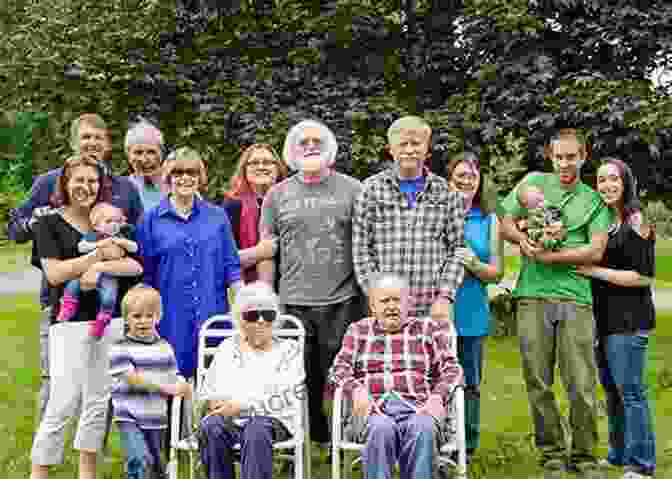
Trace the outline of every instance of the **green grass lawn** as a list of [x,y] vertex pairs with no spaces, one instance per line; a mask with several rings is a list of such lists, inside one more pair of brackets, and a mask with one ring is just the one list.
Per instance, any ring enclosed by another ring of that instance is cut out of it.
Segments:
[[2,241],[0,244],[0,273],[19,271],[30,266],[30,258],[32,243],[27,243],[19,245],[8,241]]
[[[0,468],[2,479],[23,479],[28,477],[30,469],[30,448],[35,426],[35,414],[39,377],[37,321],[39,314],[34,295],[0,297],[0,316],[3,322],[3,333],[0,337],[0,411],[2,419],[0,426]],[[522,379],[516,338],[490,338],[487,343],[486,361],[482,389],[482,448],[473,465],[471,477],[505,479],[519,479],[537,477],[525,389]],[[658,319],[659,327],[651,343],[647,376],[651,386],[650,395],[655,414],[658,443],[659,469],[658,477],[668,477],[672,470],[672,315],[660,315]],[[103,465],[100,477],[119,479],[123,475],[118,435],[114,432],[111,442],[111,460]],[[52,468],[51,479],[73,479],[77,468],[77,455],[71,450],[69,441],[64,465]],[[606,419],[602,413],[600,420],[600,453],[606,455]],[[313,463],[313,478],[330,478],[329,466]],[[556,386],[563,410],[568,408],[560,385]],[[622,474],[614,471],[607,477],[620,478]]]

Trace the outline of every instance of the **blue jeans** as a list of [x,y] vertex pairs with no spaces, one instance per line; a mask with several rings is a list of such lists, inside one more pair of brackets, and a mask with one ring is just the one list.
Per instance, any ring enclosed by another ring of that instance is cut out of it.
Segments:
[[[117,301],[118,291],[118,278],[114,276],[105,273],[101,273],[98,277],[96,288],[100,304],[100,310],[111,314],[114,312]],[[80,298],[81,292],[81,284],[79,279],[75,279],[66,282],[63,289],[72,296],[76,298]]]
[[480,439],[480,386],[482,373],[483,357],[483,348],[484,336],[458,336],[458,359],[464,371],[465,391],[465,413],[466,447],[468,452],[471,453],[479,447]]
[[609,446],[608,461],[615,465],[622,465],[641,474],[652,475],[655,470],[655,438],[650,410],[646,394],[646,385],[644,380],[646,357],[649,338],[643,334],[615,334],[600,338],[596,350],[596,357],[600,379],[606,394],[609,430]]
[[138,427],[135,423],[125,422],[118,422],[117,426],[120,432],[122,446],[126,454],[126,467],[128,479],[149,479],[157,476],[161,477],[163,473],[163,462],[161,458],[161,448],[162,436],[166,430],[158,429],[143,429]]

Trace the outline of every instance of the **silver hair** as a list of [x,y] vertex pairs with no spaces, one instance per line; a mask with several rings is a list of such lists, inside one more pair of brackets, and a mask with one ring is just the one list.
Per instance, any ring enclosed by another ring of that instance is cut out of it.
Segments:
[[308,119],[300,122],[292,127],[289,131],[283,146],[282,157],[284,162],[291,169],[296,171],[300,170],[299,166],[296,162],[291,148],[296,145],[300,141],[303,131],[307,128],[315,128],[319,129],[321,138],[325,145],[326,151],[325,155],[327,159],[327,166],[332,167],[335,163],[338,146],[336,138],[334,134],[326,125],[321,122],[316,120]]
[[408,291],[410,287],[408,279],[396,273],[386,272],[381,273],[375,273],[369,276],[369,290],[370,292],[377,289],[386,288],[398,288],[404,291]]
[[432,130],[428,122],[420,117],[416,116],[404,116],[394,121],[387,131],[388,144],[395,145],[398,143],[400,134],[404,130],[422,131],[431,136]]
[[150,141],[149,144],[158,144],[160,147],[160,152],[163,147],[164,143],[163,135],[159,128],[142,118],[130,127],[127,132],[125,139],[125,150],[128,150],[129,146],[136,144],[144,143],[148,137],[156,141]]
[[[241,286],[236,296],[232,313],[232,321],[235,328],[239,328],[241,311],[260,310],[273,310],[280,314],[279,299],[270,286],[262,282],[259,281]],[[273,327],[282,327],[284,321],[277,319]]]

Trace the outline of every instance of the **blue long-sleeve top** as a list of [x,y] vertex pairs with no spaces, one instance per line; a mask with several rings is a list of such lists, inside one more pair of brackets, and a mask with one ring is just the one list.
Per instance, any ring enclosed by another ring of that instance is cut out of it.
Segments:
[[195,374],[198,331],[203,322],[215,314],[226,314],[229,310],[227,287],[240,280],[240,262],[227,215],[224,209],[200,199],[195,199],[191,215],[186,219],[178,215],[168,198],[163,198],[158,206],[146,212],[138,228],[137,238],[144,269],[144,282],[159,290],[162,298],[163,315],[159,325],[159,334],[169,342],[175,351],[180,374],[190,378]]
[[[25,243],[33,240],[33,234],[30,221],[35,217],[44,214],[53,209],[50,199],[55,190],[57,180],[62,172],[62,168],[57,168],[37,177],[34,181],[28,199],[21,205],[10,213],[10,220],[8,224],[8,235],[9,239],[18,243]],[[136,187],[129,180],[119,177],[111,176],[111,189],[112,194],[111,203],[124,211],[129,224],[137,224],[143,212],[142,203]],[[43,277],[40,295],[40,303],[45,307],[48,303],[48,285]],[[33,254],[33,264],[40,269],[39,261]]]

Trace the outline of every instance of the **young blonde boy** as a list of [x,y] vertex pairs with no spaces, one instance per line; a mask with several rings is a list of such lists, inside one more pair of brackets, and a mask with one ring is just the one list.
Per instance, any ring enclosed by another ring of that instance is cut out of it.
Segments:
[[174,352],[170,344],[158,336],[156,326],[161,316],[161,297],[156,289],[142,285],[131,288],[122,301],[121,307],[127,328],[124,338],[115,344],[110,351],[111,373],[116,379],[112,394],[114,419],[120,432],[122,445],[126,455],[126,469],[128,479],[142,479],[165,476],[161,453],[163,437],[168,425],[167,398],[173,396],[192,396],[192,387],[177,375],[177,366]]

